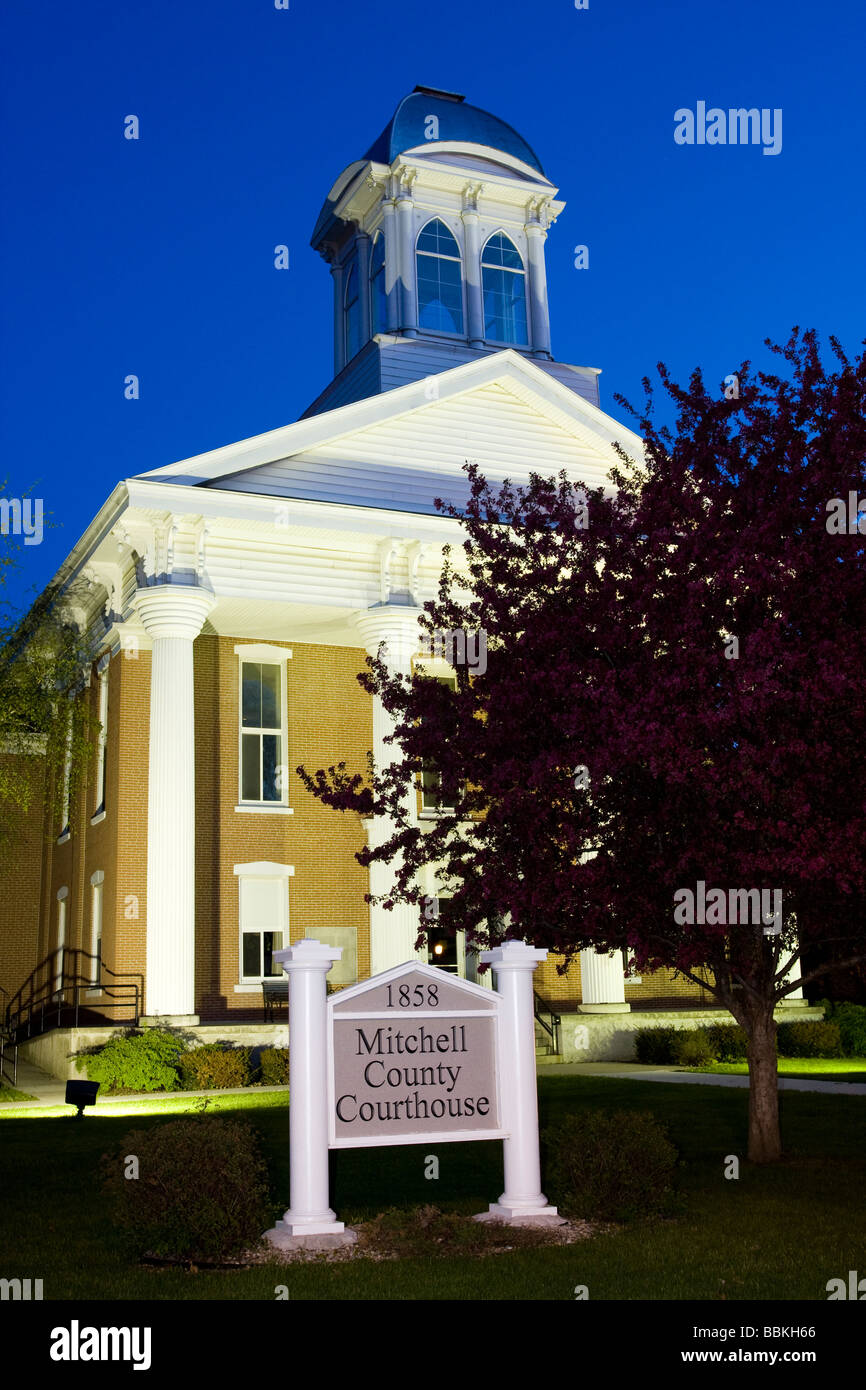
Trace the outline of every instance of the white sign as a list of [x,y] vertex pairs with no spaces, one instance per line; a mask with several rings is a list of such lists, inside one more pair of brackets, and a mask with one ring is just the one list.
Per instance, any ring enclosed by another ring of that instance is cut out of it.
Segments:
[[289,977],[290,1091],[290,1207],[265,1238],[279,1249],[322,1241],[355,1242],[356,1234],[345,1229],[328,1203],[328,1148],[502,1138],[506,1190],[477,1220],[561,1222],[540,1188],[532,974],[547,952],[510,940],[480,957],[493,966],[498,991],[494,993],[417,961],[407,962],[326,999],[326,976],[342,951],[309,938],[274,953]]
[[499,1092],[499,995],[444,973],[441,968],[409,962],[343,991],[329,998],[329,1147],[335,1148],[503,1138]]

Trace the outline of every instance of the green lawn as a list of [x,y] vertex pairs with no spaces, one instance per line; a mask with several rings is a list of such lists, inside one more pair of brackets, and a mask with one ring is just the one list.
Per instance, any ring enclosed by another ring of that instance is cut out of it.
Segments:
[[[839,1082],[855,1082],[866,1083],[866,1058],[825,1059],[811,1058],[778,1058],[778,1071],[780,1076],[804,1079],[822,1078]],[[724,1074],[748,1075],[748,1063],[743,1062],[714,1062],[704,1067],[686,1068],[691,1071]]]
[[[651,1110],[668,1125],[684,1161],[677,1180],[683,1203],[677,1219],[624,1227],[576,1246],[514,1252],[485,1258],[281,1266],[274,1263],[237,1272],[190,1273],[143,1268],[123,1251],[102,1204],[97,1177],[99,1155],[116,1149],[129,1128],[161,1123],[164,1116],[195,1107],[188,1097],[98,1108],[79,1121],[48,1111],[3,1114],[0,1181],[15,1200],[3,1202],[0,1223],[1,1276],[43,1278],[45,1299],[273,1299],[276,1285],[286,1284],[293,1299],[366,1300],[396,1299],[573,1300],[575,1285],[588,1285],[590,1299],[826,1299],[826,1282],[862,1266],[866,1221],[862,1200],[866,1163],[866,1103],[859,1098],[788,1092],[780,1098],[788,1156],[778,1167],[755,1168],[742,1161],[739,1181],[724,1179],[725,1156],[746,1151],[746,1092],[597,1078],[544,1076],[539,1085],[543,1125],[567,1113],[598,1105]],[[346,1222],[366,1219],[387,1207],[430,1204],[470,1213],[482,1210],[502,1191],[501,1143],[343,1150],[333,1155],[332,1205]],[[288,1202],[288,1110],[286,1093],[223,1097],[210,1108],[242,1113],[259,1129],[270,1168],[276,1218]],[[424,1180],[425,1157],[434,1152],[440,1159],[440,1180]]]

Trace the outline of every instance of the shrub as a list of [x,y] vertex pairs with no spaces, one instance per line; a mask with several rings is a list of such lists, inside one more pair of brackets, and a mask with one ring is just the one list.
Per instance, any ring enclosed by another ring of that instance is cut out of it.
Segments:
[[728,1062],[746,1060],[748,1053],[748,1040],[744,1029],[736,1024],[712,1024],[705,1029],[713,1056],[717,1061]]
[[666,1132],[651,1112],[593,1110],[579,1115],[570,1115],[543,1135],[546,1161],[545,1190],[550,1200],[557,1203],[563,1215],[588,1219],[599,1218],[629,1219],[642,1214],[652,1214],[666,1210],[670,1200],[677,1153]]
[[645,1028],[637,1030],[635,1034],[635,1049],[637,1062],[661,1065],[674,1064],[676,1060],[675,1051],[677,1038],[680,1030],[674,1027]]
[[89,1079],[100,1083],[103,1090],[110,1092],[173,1090],[178,1088],[178,1065],[186,1047],[184,1040],[167,1030],[146,1029],[139,1032],[131,1030],[122,1036],[113,1038],[96,1051],[79,1056],[77,1060],[77,1070],[85,1070]]
[[[271,1221],[266,1172],[255,1131],[246,1123],[212,1117],[203,1113],[128,1132],[116,1155],[102,1157],[103,1186],[109,1200],[112,1219],[139,1256],[148,1253],[162,1258],[228,1260],[255,1246]],[[127,1180],[125,1172],[130,1155],[138,1159],[138,1180]]]
[[226,1045],[218,1042],[201,1045],[186,1052],[180,1061],[180,1071],[183,1088],[189,1090],[224,1089],[249,1085],[251,1078],[251,1049]]
[[259,1055],[260,1077],[262,1083],[268,1085],[289,1085],[289,1049],[276,1047],[262,1048]]
[[705,1066],[715,1060],[715,1055],[708,1036],[704,1028],[681,1030],[680,1035],[675,1042],[675,1052],[677,1062],[682,1065],[693,1066]]
[[777,1051],[780,1056],[824,1058],[839,1057],[843,1055],[840,1027],[836,1022],[818,1021],[801,1021],[799,1022],[781,1022],[777,1028]]
[[825,1007],[825,1022],[832,1022],[838,1026],[845,1056],[866,1057],[866,1006],[848,1002],[834,1002],[823,1000],[819,1002]]

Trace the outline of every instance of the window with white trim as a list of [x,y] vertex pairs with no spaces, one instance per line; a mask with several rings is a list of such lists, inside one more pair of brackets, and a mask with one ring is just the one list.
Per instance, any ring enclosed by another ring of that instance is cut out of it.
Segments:
[[74,715],[73,706],[70,699],[67,719],[64,754],[62,799],[61,806],[61,822],[60,839],[67,839],[71,834],[70,820],[72,755],[73,719]]
[[522,258],[511,239],[500,231],[489,238],[483,249],[481,259],[483,305],[484,309],[484,332],[486,340],[524,346],[528,345],[525,274]]
[[64,886],[57,891],[57,925],[55,971],[55,992],[61,992],[63,985],[65,950],[68,888]]
[[288,805],[286,663],[292,651],[262,644],[236,645],[235,650],[239,657],[239,806],[277,809]]
[[449,334],[463,335],[464,329],[462,264],[459,246],[453,234],[441,219],[433,218],[421,229],[416,242],[416,257],[418,324],[421,328]]
[[253,983],[272,978],[282,978],[284,972],[280,964],[273,959],[273,953],[289,943],[289,879],[294,873],[294,867],[267,861],[234,865],[234,873],[238,878],[239,904],[239,982]]
[[101,960],[103,913],[104,871],[98,870],[91,875],[90,951],[90,979],[93,986],[99,985],[101,977]]
[[108,668],[101,670],[99,674],[98,716],[100,727],[97,751],[97,765],[95,783],[95,800],[94,815],[104,814],[106,802],[106,755],[108,712]]
[[[443,784],[442,775],[433,761],[426,760],[423,765],[421,775],[421,811],[433,816],[438,812],[447,812],[453,810],[458,798],[453,787],[446,788]],[[430,678],[445,684],[452,690],[457,691],[456,677],[434,675]]]

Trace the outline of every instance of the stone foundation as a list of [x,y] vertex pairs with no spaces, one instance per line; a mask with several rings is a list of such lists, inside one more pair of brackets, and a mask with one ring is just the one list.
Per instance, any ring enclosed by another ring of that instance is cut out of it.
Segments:
[[[84,1049],[103,1044],[126,1031],[123,1027],[110,1025],[102,1027],[55,1029],[39,1037],[23,1041],[19,1046],[20,1057],[60,1080],[83,1078],[85,1072],[76,1068],[76,1054]],[[194,1039],[199,1044],[225,1041],[241,1046],[255,1047],[262,1046],[287,1047],[289,1031],[287,1024],[227,1024],[199,1024],[182,1030],[183,1034]]]
[[[672,1027],[694,1029],[713,1024],[733,1024],[736,1020],[722,1009],[686,1011],[678,1009],[669,1011],[637,1011],[628,1013],[598,1014],[575,1012],[562,1014],[558,1034],[558,1053],[542,1060],[544,1065],[554,1065],[558,1062],[619,1061],[635,1061],[635,1034],[638,1029],[657,1027]],[[822,1020],[823,1008],[805,1005],[796,1009],[798,1020]],[[792,1006],[783,1006],[775,1012],[776,1021],[791,1020]]]

